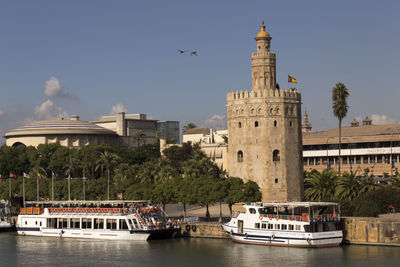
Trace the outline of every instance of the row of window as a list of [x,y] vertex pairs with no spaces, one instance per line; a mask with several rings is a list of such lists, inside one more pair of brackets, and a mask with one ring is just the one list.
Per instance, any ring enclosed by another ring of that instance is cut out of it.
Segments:
[[288,224],[290,225],[284,224],[280,224],[262,223],[255,223],[255,228],[260,229],[260,225],[261,227],[261,229],[266,229],[273,230],[271,229],[280,230],[299,231],[301,231],[301,225],[296,225]]
[[[129,230],[127,220],[123,219],[114,219],[92,218],[47,218],[47,227],[50,228],[61,229],[65,228],[76,229],[110,229],[115,230],[120,229],[120,230],[124,229]],[[138,228],[138,224],[135,218],[128,220],[132,228]],[[39,220],[39,226],[42,226],[42,222]],[[34,225],[38,225],[38,220],[37,222],[36,220]],[[25,225],[27,225],[27,221],[25,221]]]
[[[341,157],[343,165],[352,164],[368,164],[385,163],[390,164],[393,160],[394,163],[400,163],[400,154],[392,154],[392,161],[390,155],[375,155],[353,156],[343,156]],[[323,158],[317,157],[308,157],[303,159],[303,164],[306,166],[330,165],[334,165],[338,164],[338,157],[321,157]]]
[[[269,110],[269,114],[272,115],[280,115],[280,108],[278,107],[270,107]],[[295,111],[294,106],[290,106],[285,108],[285,115],[295,115]],[[238,110],[237,108],[232,114],[237,116],[242,115],[244,115],[245,111],[244,109]],[[250,111],[251,116],[252,115],[256,115],[256,111],[253,107]],[[262,114],[262,109],[258,107],[257,114]]]
[[[391,141],[379,142],[373,142],[353,143],[349,143],[344,140],[341,144],[341,149],[351,149],[370,148],[374,148],[395,147],[400,147],[400,141],[395,141],[389,142]],[[317,145],[304,145],[303,147],[303,151],[328,150],[331,150],[338,149],[339,145],[337,144],[319,144]],[[328,139],[331,140],[333,139]]]
[[[254,122],[254,127],[258,127],[259,126],[259,122],[257,121]],[[242,123],[240,122],[238,122],[238,128],[242,128]],[[292,127],[293,127],[293,121],[289,121],[289,126]],[[274,127],[277,127],[277,121],[274,121]]]
[[[273,161],[276,162],[280,161],[280,154],[279,150],[274,150],[273,153]],[[239,150],[237,154],[237,162],[243,162],[243,151]]]

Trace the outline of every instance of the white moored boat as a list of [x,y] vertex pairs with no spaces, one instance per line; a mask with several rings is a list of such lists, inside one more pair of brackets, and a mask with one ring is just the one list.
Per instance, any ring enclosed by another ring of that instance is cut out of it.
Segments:
[[22,208],[18,217],[17,224],[17,231],[19,235],[80,238],[97,239],[126,240],[139,240],[144,241],[148,239],[151,233],[158,230],[154,226],[158,222],[151,222],[149,218],[144,218],[136,208],[132,213],[132,209],[124,208],[90,207],[48,207],[44,208],[36,207],[30,207],[28,208]]
[[324,202],[293,202],[277,203],[272,202],[268,203],[255,203],[242,206],[239,211],[235,211],[231,219],[228,223],[222,224],[223,229],[231,236],[234,241],[245,243],[282,246],[309,247],[326,247],[339,246],[343,238],[343,234],[340,228],[339,221],[340,223],[339,207],[336,203]]

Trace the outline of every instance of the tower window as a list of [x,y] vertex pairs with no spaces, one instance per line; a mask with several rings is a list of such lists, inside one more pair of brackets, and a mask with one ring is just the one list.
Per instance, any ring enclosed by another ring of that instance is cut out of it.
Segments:
[[244,113],[244,109],[242,109],[241,112],[242,116]]
[[261,114],[261,108],[258,109],[258,114]]
[[275,178],[275,183],[278,183],[278,178]]
[[273,153],[273,161],[275,162],[280,161],[280,154],[279,150],[274,150]]
[[254,126],[257,127],[259,126],[258,121],[255,121]]
[[243,152],[239,150],[237,154],[237,161],[239,162],[243,162]]
[[239,128],[243,127],[242,126],[241,122],[239,122],[238,125]]
[[251,114],[253,115],[255,111],[254,109],[251,109]]
[[277,121],[274,121],[274,127],[277,127]]
[[290,124],[290,127],[293,127],[293,122],[291,120],[289,124]]

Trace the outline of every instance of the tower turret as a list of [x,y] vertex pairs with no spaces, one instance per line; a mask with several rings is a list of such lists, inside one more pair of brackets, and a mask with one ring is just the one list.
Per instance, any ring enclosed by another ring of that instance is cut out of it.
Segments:
[[271,39],[272,39],[267,31],[263,21],[260,31],[255,38],[256,42],[257,49],[255,53],[252,53],[252,87],[255,92],[259,92],[265,89],[275,89],[276,85],[276,58],[275,53],[270,52],[270,43]]
[[303,117],[302,130],[302,132],[311,132],[312,128],[312,126],[310,122],[309,123],[308,113],[307,115],[307,111],[306,109]]

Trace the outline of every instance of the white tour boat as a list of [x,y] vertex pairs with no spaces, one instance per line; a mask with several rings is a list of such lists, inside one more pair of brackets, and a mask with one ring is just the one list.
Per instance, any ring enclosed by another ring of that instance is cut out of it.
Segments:
[[340,208],[337,203],[323,202],[290,202],[280,203],[271,202],[267,203],[254,203],[241,206],[239,210],[234,212],[231,220],[227,223],[222,225],[223,229],[231,236],[234,241],[245,243],[282,246],[309,247],[328,247],[339,246],[343,238],[343,234],[340,228]]
[[153,232],[163,231],[156,226],[160,226],[160,222],[156,221],[151,217],[146,217],[141,213],[140,209],[134,208],[82,207],[67,207],[35,207],[21,208],[17,221],[17,231],[19,235],[80,238],[97,239],[126,240],[137,240],[146,241]]

